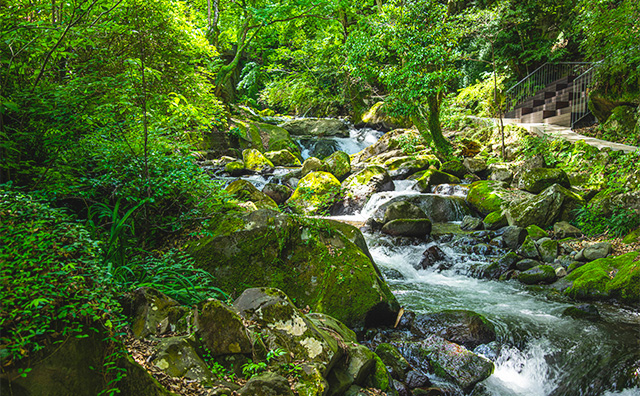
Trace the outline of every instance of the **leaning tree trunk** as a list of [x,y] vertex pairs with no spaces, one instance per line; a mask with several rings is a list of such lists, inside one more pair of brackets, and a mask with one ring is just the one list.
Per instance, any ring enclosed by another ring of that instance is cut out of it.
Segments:
[[428,118],[428,128],[434,143],[435,147],[438,152],[447,156],[450,154],[452,146],[448,140],[443,135],[440,120],[440,106],[441,102],[438,94],[435,94],[427,96],[428,111],[429,109]]

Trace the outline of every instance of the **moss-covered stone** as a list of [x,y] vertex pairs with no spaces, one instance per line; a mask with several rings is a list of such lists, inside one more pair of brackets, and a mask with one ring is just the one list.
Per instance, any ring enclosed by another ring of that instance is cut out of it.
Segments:
[[329,209],[340,196],[340,190],[341,184],[331,173],[321,172],[313,172],[308,174],[301,179],[292,195],[287,201],[288,205],[298,212],[307,215],[313,215],[318,214],[325,210]]
[[526,171],[520,175],[518,182],[518,188],[536,194],[555,184],[561,185],[563,187],[570,188],[570,183],[567,175],[564,170],[557,168],[536,168]]
[[418,181],[416,185],[419,191],[424,192],[430,192],[432,186],[443,184],[460,184],[460,179],[455,176],[433,169],[428,169]]
[[231,308],[222,302],[217,300],[209,300],[200,307],[196,322],[197,332],[198,335],[213,357],[221,355],[238,354],[252,354],[252,344],[249,338],[241,317],[236,314]]
[[521,227],[527,227],[533,224],[537,225],[542,228],[546,228],[552,226],[556,221],[567,220],[573,216],[573,211],[585,203],[583,198],[569,190],[559,185],[555,184],[536,196],[530,198],[517,204],[511,205],[505,213],[510,225],[515,225]]
[[261,152],[256,149],[246,149],[242,152],[243,160],[246,169],[254,171],[259,172],[267,168],[273,168],[274,164],[265,157]]
[[404,381],[409,370],[411,370],[411,366],[398,350],[396,347],[388,343],[381,343],[376,347],[375,352],[389,370],[392,377],[400,381]]
[[539,259],[540,257],[536,244],[529,234],[518,250],[518,254],[523,257],[529,259]]
[[397,219],[386,223],[382,228],[382,232],[394,236],[412,237],[423,238],[430,234],[432,226],[431,221],[426,218],[422,219]]
[[635,243],[640,242],[640,228],[637,229],[631,232],[623,238],[623,243],[627,244],[631,244]]
[[144,338],[151,335],[159,335],[157,332],[172,326],[174,331],[180,331],[187,328],[186,320],[182,320],[189,314],[188,308],[182,306],[176,301],[153,288],[143,287],[136,290],[133,294],[132,308],[133,312],[133,317],[131,329],[135,338]]
[[323,170],[332,174],[339,180],[344,180],[351,172],[351,168],[350,157],[347,153],[340,151],[336,151],[328,157],[323,160]]
[[360,248],[340,231],[324,221],[304,221],[294,217],[263,209],[246,214],[227,214],[213,220],[208,231],[210,236],[189,243],[188,249],[194,258],[197,266],[213,274],[219,287],[232,295],[236,295],[250,287],[268,286],[282,289],[302,308],[309,306],[313,311],[325,313],[334,317],[347,325],[357,327],[380,320],[392,324],[400,307],[386,284],[379,275],[375,265]]
[[526,227],[526,230],[530,238],[534,241],[538,241],[539,239],[549,237],[548,233],[541,228],[534,224],[533,224]]
[[456,160],[455,160],[445,162],[441,165],[440,170],[441,171],[448,174],[453,175],[459,178],[463,178],[469,171],[461,162]]
[[247,181],[242,179],[238,179],[228,185],[226,189],[230,194],[240,201],[245,202],[253,202],[258,209],[266,209],[279,210],[275,201],[268,196],[257,189],[254,185]]
[[213,377],[211,371],[207,365],[197,353],[198,346],[193,336],[178,336],[162,338],[158,344],[154,346],[154,351],[151,362],[155,367],[172,377],[183,378],[196,381],[205,385],[211,385],[213,381]]
[[472,208],[485,215],[486,215],[492,212],[500,211],[503,203],[503,196],[507,187],[503,182],[487,181],[479,181],[471,184],[467,197],[467,201]]
[[538,249],[540,254],[540,258],[541,258],[543,262],[550,263],[554,262],[558,255],[558,242],[549,238],[545,238],[538,241]]
[[426,219],[427,216],[422,209],[411,203],[406,201],[397,201],[399,202],[394,202],[387,206],[384,214],[383,223],[387,223],[394,220],[399,219]]
[[388,173],[384,168],[377,166],[369,166],[364,169],[350,176],[343,182],[341,186],[344,193],[344,199],[342,207],[338,214],[351,214],[361,209],[372,195],[378,192],[385,191],[391,191],[394,187],[393,181]]
[[291,135],[304,136],[330,136],[349,137],[349,130],[347,124],[340,120],[336,119],[319,119],[305,118],[288,121],[282,124],[281,127],[288,131]]
[[319,158],[314,157],[310,157],[306,159],[302,165],[301,174],[303,177],[310,173],[322,170],[324,164],[323,163]]
[[471,350],[481,344],[486,344],[496,340],[496,334],[494,325],[483,316],[475,312],[468,310],[446,310],[440,312],[418,315],[411,324],[412,333],[422,336],[426,336],[430,334],[435,334],[451,342],[463,345]]
[[403,118],[390,116],[385,110],[384,102],[377,102],[367,111],[362,115],[361,119],[362,123],[371,127],[386,131],[398,128],[407,128],[411,126],[410,120]]
[[555,270],[552,266],[548,265],[539,265],[523,272],[518,275],[518,280],[523,283],[528,285],[541,284],[548,284],[552,283],[557,279]]
[[620,256],[603,258],[593,261],[573,270],[565,279],[572,282],[571,286],[565,290],[565,294],[575,298],[584,299],[602,299],[615,298],[628,303],[640,303],[640,263],[637,259],[640,252],[631,252]]
[[499,210],[487,214],[483,220],[483,224],[485,229],[490,230],[496,230],[503,227],[509,225],[505,215]]
[[393,387],[393,381],[389,373],[385,364],[377,354],[374,356],[375,361],[375,365],[373,373],[369,378],[366,383],[366,385],[372,388],[379,389],[386,392],[386,391],[395,390]]
[[273,151],[269,151],[264,153],[265,157],[269,160],[276,166],[290,166],[288,167],[296,166],[301,166],[300,160],[293,154],[289,150],[283,149],[284,150]]
[[241,176],[241,175],[245,173],[246,169],[243,162],[241,161],[231,161],[233,162],[228,162],[224,167],[225,172],[227,172],[230,176],[235,177]]
[[291,138],[287,130],[275,125],[252,121],[233,119],[233,124],[240,136],[239,142],[241,149],[253,148],[262,152],[267,151],[272,151],[287,150],[297,156],[300,154],[299,148]]

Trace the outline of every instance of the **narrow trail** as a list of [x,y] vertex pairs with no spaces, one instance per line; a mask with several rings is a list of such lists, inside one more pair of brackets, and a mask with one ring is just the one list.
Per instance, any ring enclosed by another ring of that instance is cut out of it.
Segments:
[[[540,137],[546,136],[564,139],[573,143],[582,140],[586,143],[599,149],[607,147],[614,151],[623,151],[629,153],[638,150],[638,147],[617,143],[611,142],[582,135],[576,133],[567,127],[542,123],[521,123],[516,119],[509,119],[505,118],[503,121],[504,125],[516,125],[524,128]],[[493,119],[472,117],[485,122],[490,121],[497,125],[499,124],[498,119]]]

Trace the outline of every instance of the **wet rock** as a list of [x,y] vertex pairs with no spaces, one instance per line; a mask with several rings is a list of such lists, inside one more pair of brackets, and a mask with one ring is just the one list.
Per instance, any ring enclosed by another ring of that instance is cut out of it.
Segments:
[[583,235],[582,231],[576,227],[572,226],[572,225],[565,221],[561,221],[554,224],[553,229],[554,233],[558,238],[563,239],[569,237],[579,237]]
[[284,150],[264,152],[264,156],[275,166],[301,166],[300,160],[293,154],[289,150],[283,149]]
[[389,235],[395,236],[412,237],[423,238],[429,235],[431,231],[432,225],[430,219],[395,219],[383,225],[381,231]]
[[488,168],[485,160],[478,158],[464,158],[463,164],[469,171],[481,177],[486,176],[486,172]]
[[523,272],[518,275],[518,280],[522,283],[529,285],[540,284],[551,284],[557,280],[555,270],[552,266],[548,265],[539,265]]
[[505,164],[490,164],[488,168],[489,170],[489,174],[488,179],[490,180],[503,182],[507,183],[511,183],[513,179],[514,173],[509,169],[509,165]]
[[471,390],[475,384],[487,378],[493,373],[494,367],[493,363],[487,359],[477,355],[469,351],[465,348],[435,335],[431,335],[421,342],[416,344],[419,353],[430,361],[435,370],[436,374],[446,379],[451,380],[467,392]]
[[329,136],[348,137],[349,135],[348,125],[337,119],[319,119],[305,118],[288,121],[280,125],[292,135],[301,136]]
[[399,202],[394,202],[387,206],[384,213],[383,222],[385,224],[391,221],[399,219],[427,219],[427,217],[423,210],[411,203],[406,201],[397,201]]
[[482,355],[490,360],[495,362],[499,356],[502,348],[500,344],[496,341],[492,341],[492,342],[485,344],[480,345],[476,347],[473,351],[475,354]]
[[483,225],[485,229],[490,230],[496,230],[503,227],[507,226],[508,222],[505,215],[500,211],[494,211],[485,216],[483,220]]
[[425,336],[429,334],[435,334],[449,341],[463,345],[468,348],[472,349],[481,344],[485,344],[495,340],[496,336],[494,325],[481,315],[469,310],[447,310],[445,311],[429,314],[418,315],[413,322],[411,330],[415,334],[421,336]]
[[228,306],[222,302],[217,300],[211,300],[204,303],[200,309],[196,320],[197,334],[208,349],[211,356],[215,356],[233,354],[251,354],[253,350],[251,341],[240,316],[236,313]]
[[228,185],[225,189],[228,192],[238,200],[244,202],[251,202],[255,204],[256,208],[261,209],[266,209],[279,210],[276,202],[267,195],[260,191],[251,183],[242,179],[238,179]]
[[578,195],[557,184],[555,184],[533,197],[509,207],[505,213],[510,225],[514,225],[524,227],[535,224],[542,228],[546,228],[558,221],[570,219],[573,211],[578,207],[584,205],[584,199]]
[[303,177],[310,173],[321,170],[323,166],[323,162],[319,159],[315,157],[310,157],[306,159],[302,165],[301,176]]
[[460,226],[461,230],[478,230],[482,228],[483,227],[483,223],[481,219],[475,217],[469,216],[464,216],[463,220]]
[[516,263],[516,268],[520,271],[526,271],[532,268],[541,264],[539,261],[531,259],[523,259],[525,260],[521,260]]
[[332,174],[340,181],[344,180],[351,172],[351,166],[350,159],[349,155],[341,151],[337,151],[324,159],[323,164],[323,170]]
[[558,242],[549,238],[542,238],[537,242],[539,253],[540,251],[540,256],[543,262],[550,263],[554,262],[558,255]]
[[396,328],[398,329],[405,330],[409,330],[416,316],[416,313],[405,309],[398,323]]
[[556,277],[558,278],[562,278],[566,276],[567,276],[567,270],[563,267],[558,267],[556,268],[555,269]]
[[520,189],[536,194],[555,184],[557,184],[565,188],[570,188],[571,186],[567,175],[564,170],[557,168],[536,168],[522,172],[518,181],[517,186]]
[[404,381],[408,372],[412,369],[406,359],[402,356],[396,347],[388,343],[381,343],[376,347],[375,352],[379,357],[388,369],[392,377],[397,380]]
[[205,362],[200,357],[197,352],[197,345],[193,336],[165,337],[154,348],[153,358],[151,362],[154,366],[172,377],[183,378],[197,381],[205,385],[210,385],[213,381],[213,377],[210,370]]
[[519,248],[523,243],[528,235],[526,230],[523,228],[515,226],[507,226],[502,233],[502,236],[505,242],[506,246],[510,249],[515,250]]
[[271,372],[264,372],[266,373],[259,374],[253,377],[241,388],[236,392],[241,396],[292,396],[293,394],[286,378]]
[[536,260],[540,258],[540,255],[537,248],[536,244],[533,239],[529,236],[527,236],[517,252],[519,255],[527,259]]
[[243,161],[246,169],[253,171],[260,172],[268,168],[273,168],[274,164],[265,157],[261,152],[256,149],[246,149],[242,151]]
[[344,191],[344,200],[341,206],[336,209],[336,214],[350,214],[354,213],[362,208],[374,193],[386,191],[392,191],[394,187],[393,181],[385,169],[378,166],[370,166],[348,177],[342,184],[342,188]]
[[586,247],[583,252],[584,258],[588,261],[592,261],[600,258],[604,258],[611,254],[612,248],[611,243],[607,242],[601,242],[599,243],[593,244]]
[[396,180],[399,179],[405,179],[411,176],[420,176],[416,178],[419,179],[428,172],[440,166],[440,161],[434,155],[417,155],[419,156],[403,157],[396,159],[392,159],[390,164],[389,161],[385,162],[385,167],[387,167],[392,178]]
[[517,254],[513,252],[510,252],[495,260],[488,266],[484,270],[482,276],[486,278],[493,279],[497,279],[509,271],[515,269],[515,265],[520,260]]
[[291,197],[287,200],[287,204],[297,212],[307,215],[311,215],[318,214],[330,208],[338,198],[340,193],[340,183],[331,173],[318,171],[310,173],[303,177],[300,181]]
[[471,213],[463,198],[454,196],[441,196],[430,194],[420,194],[418,195],[412,195],[395,197],[386,203],[380,206],[374,213],[371,219],[371,223],[376,224],[383,224],[383,218],[387,207],[395,202],[402,201],[408,202],[422,209],[432,223],[443,223],[462,220],[464,216]]
[[589,304],[583,304],[576,306],[572,306],[565,309],[562,314],[564,316],[569,316],[578,319],[600,319],[600,314],[596,306]]
[[241,161],[234,161],[226,164],[224,167],[225,172],[229,174],[230,176],[234,177],[238,177],[250,172],[245,167],[243,162]]
[[328,395],[342,396],[346,390],[353,384],[359,385],[363,385],[375,368],[375,354],[366,347],[353,342],[347,344],[347,357],[336,364],[329,374],[328,379],[330,390]]
[[446,256],[444,252],[436,245],[434,244],[430,246],[423,252],[422,259],[420,262],[418,267],[421,269],[427,269],[435,264],[440,261],[445,260]]
[[431,192],[432,186],[443,184],[460,184],[460,179],[455,176],[433,169],[428,169],[423,175],[417,182],[415,187],[418,191],[423,192]]
[[263,188],[262,192],[272,199],[275,203],[279,205],[285,203],[291,196],[293,192],[292,188],[283,184],[267,183]]
[[393,386],[394,388],[397,392],[399,396],[413,396],[413,394],[409,388],[402,382],[395,380],[393,380]]

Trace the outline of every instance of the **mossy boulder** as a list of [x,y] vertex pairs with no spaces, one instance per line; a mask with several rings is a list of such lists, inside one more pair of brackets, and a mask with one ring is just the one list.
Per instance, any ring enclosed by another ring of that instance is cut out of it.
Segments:
[[238,396],[292,396],[293,394],[288,381],[286,378],[272,372],[264,372],[250,378],[244,386],[237,391]]
[[290,167],[301,166],[300,160],[293,154],[288,150],[284,149],[282,150],[265,152],[264,156],[276,166],[281,166]]
[[375,352],[388,368],[392,377],[400,381],[404,381],[407,373],[411,370],[411,367],[407,360],[403,357],[396,347],[388,343],[381,343],[375,348]]
[[488,170],[488,166],[485,160],[481,158],[475,157],[473,158],[464,158],[463,164],[470,172],[477,175],[481,177],[485,176]]
[[350,176],[343,182],[341,186],[344,193],[344,201],[338,210],[337,208],[337,214],[351,214],[360,210],[366,203],[372,195],[378,192],[393,190],[394,186],[393,181],[387,171],[383,168],[379,166],[369,166],[364,169]]
[[412,323],[411,332],[421,337],[431,334],[437,335],[451,342],[462,345],[471,350],[479,345],[488,343],[496,340],[496,334],[494,325],[483,316],[475,312],[467,310],[447,310],[439,312],[419,315],[418,314]]
[[412,237],[423,238],[429,235],[431,231],[432,225],[430,220],[425,218],[426,219],[397,219],[386,223],[382,228],[382,232],[392,236]]
[[385,162],[385,168],[389,169],[390,176],[395,179],[404,179],[428,168],[438,168],[441,164],[438,158],[433,155],[418,155],[416,156],[396,158]]
[[263,188],[262,192],[273,200],[277,205],[282,204],[286,202],[290,198],[293,193],[293,189],[287,185],[281,184],[271,183],[267,183]]
[[528,235],[533,241],[537,241],[543,238],[545,238],[549,237],[548,233],[538,226],[534,224],[531,225],[526,227],[526,230]]
[[258,209],[266,209],[279,210],[278,206],[274,200],[260,191],[251,183],[242,179],[238,179],[228,185],[226,189],[230,194],[240,201],[245,202],[253,202]]
[[343,121],[336,119],[319,119],[305,118],[288,121],[280,125],[283,128],[288,131],[291,135],[302,136],[326,137],[330,136],[347,137],[349,136],[349,128]]
[[322,170],[324,164],[323,163],[319,158],[314,157],[310,157],[306,159],[302,165],[301,174],[303,177],[310,173]]
[[566,221],[562,221],[554,224],[553,227],[553,231],[556,236],[557,237],[562,239],[566,238],[570,238],[581,237],[583,234],[581,230]]
[[574,210],[585,204],[584,199],[577,194],[557,184],[556,183],[539,194],[524,201],[510,206],[506,212],[507,219],[510,225],[516,225],[520,227],[527,227],[533,224],[537,225],[542,228],[548,228],[556,222],[572,218]]
[[540,257],[535,241],[528,235],[520,247],[517,252],[522,257],[530,259],[539,259]]
[[195,265],[213,274],[219,287],[232,295],[237,295],[247,288],[263,286],[276,287],[284,291],[302,308],[309,306],[312,311],[325,313],[352,327],[372,325],[378,322],[392,323],[399,308],[398,303],[381,277],[375,265],[361,249],[330,222],[323,220],[306,220],[267,210],[259,210],[251,213],[228,213],[213,220],[211,228],[207,232],[211,235],[188,243],[188,250],[195,259]]
[[492,261],[483,271],[482,276],[489,279],[499,279],[503,275],[512,270],[516,269],[516,264],[519,260],[518,255],[514,252],[510,252]]
[[224,169],[226,173],[233,177],[237,177],[247,173],[247,169],[245,167],[243,162],[241,161],[232,161],[225,164]]
[[631,252],[620,256],[603,258],[593,261],[573,270],[564,280],[571,281],[571,286],[565,290],[565,294],[575,298],[584,299],[604,299],[615,298],[627,303],[640,304],[640,263],[638,259],[640,252]]
[[493,181],[478,181],[471,184],[468,194],[466,199],[470,206],[481,214],[486,215],[492,212],[500,211],[506,194],[508,194],[507,190],[508,186],[505,183]]
[[640,228],[639,228],[635,230],[626,235],[623,239],[623,243],[627,244],[631,244],[635,243],[640,242]]
[[635,107],[629,106],[617,106],[612,110],[611,114],[604,124],[602,124],[600,128],[602,132],[603,139],[614,141],[618,141],[623,140],[626,144],[637,145],[640,141],[640,137],[632,137],[639,119]]
[[323,170],[332,174],[339,180],[343,180],[351,173],[351,169],[350,156],[346,153],[342,151],[336,151],[328,157],[323,160]]
[[469,171],[460,161],[454,160],[443,162],[439,170],[445,173],[455,176],[459,178],[463,178]]
[[340,190],[341,184],[331,173],[321,172],[313,172],[308,174],[301,179],[291,197],[287,200],[287,204],[297,212],[307,215],[314,215],[330,208],[340,197]]
[[399,202],[394,202],[387,206],[384,213],[383,222],[385,224],[391,221],[398,219],[426,219],[427,217],[423,210],[411,203],[406,201],[397,201]]
[[461,180],[457,177],[434,169],[428,169],[423,175],[417,182],[416,187],[420,192],[431,192],[431,187],[436,185],[445,184],[459,184]]
[[557,168],[535,168],[522,173],[519,178],[517,187],[523,190],[536,194],[555,184],[560,185],[565,188],[570,188],[571,186],[567,175],[564,170]]
[[432,223],[439,223],[463,220],[464,216],[470,214],[471,212],[465,201],[462,197],[454,196],[443,196],[431,194],[420,194],[414,195],[400,196],[393,198],[380,206],[372,215],[369,222],[376,227],[381,227],[384,223],[384,216],[388,207],[402,201],[407,202],[421,209],[427,216]]
[[149,336],[158,336],[168,328],[172,328],[174,332],[184,330],[189,326],[189,309],[180,305],[177,301],[154,289],[146,287],[142,287],[134,291],[131,302],[131,312],[132,322],[131,329],[135,338],[145,338]]
[[246,149],[242,151],[243,161],[246,169],[253,171],[258,172],[262,171],[268,168],[273,168],[274,164],[264,156],[261,152],[256,149]]
[[538,249],[540,254],[540,258],[541,258],[543,262],[550,263],[554,262],[558,255],[558,242],[549,238],[543,238],[538,241]]
[[509,225],[505,215],[499,209],[486,215],[483,221],[484,228],[488,230],[496,230],[503,227]]
[[539,265],[520,273],[518,276],[518,280],[522,283],[529,285],[540,284],[549,284],[555,282],[557,278],[555,270],[551,265]]
[[197,334],[207,348],[212,357],[223,355],[238,354],[251,354],[253,350],[251,341],[241,318],[233,309],[222,302],[217,300],[210,300],[202,304],[199,310],[196,322]]
[[198,382],[204,385],[211,385],[214,381],[211,371],[207,365],[198,354],[198,344],[193,336],[175,336],[162,338],[158,344],[154,346],[154,352],[151,360],[151,364],[171,377],[182,378]]
[[278,126],[260,122],[236,119],[232,119],[232,123],[239,136],[239,142],[240,148],[244,150],[249,148],[256,149],[262,152],[271,151],[287,150],[297,156],[300,154],[300,150],[294,141],[292,140],[288,131]]
[[411,123],[409,119],[398,117],[393,117],[389,115],[385,109],[385,102],[377,102],[367,111],[361,116],[361,124],[370,127],[384,131],[394,130],[392,129],[410,127]]
[[[373,144],[364,149],[358,153],[352,156],[352,165],[372,161],[378,156],[393,150],[400,149],[405,145],[410,145],[412,149],[415,149],[415,143],[424,143],[423,139],[418,131],[414,129],[396,129],[385,134]],[[398,150],[398,154],[403,152]]]

